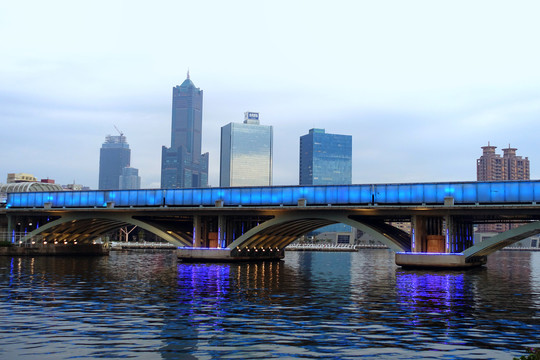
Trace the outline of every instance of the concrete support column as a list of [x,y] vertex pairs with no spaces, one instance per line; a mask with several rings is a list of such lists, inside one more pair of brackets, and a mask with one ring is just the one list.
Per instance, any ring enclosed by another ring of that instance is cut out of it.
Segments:
[[193,234],[192,239],[193,241],[192,246],[195,247],[200,247],[202,246],[201,233],[201,221],[200,216],[196,215],[194,216],[193,217]]
[[218,218],[218,246],[219,248],[223,248],[227,247],[226,240],[226,229],[227,231],[226,222],[226,217],[223,215],[219,215]]
[[474,233],[473,224],[469,223],[465,223],[459,219],[451,216],[446,216],[447,239],[446,252],[455,253],[463,252],[466,249],[473,245],[473,239]]
[[11,215],[7,214],[7,230],[6,237],[5,241],[12,241],[12,236],[16,219]]
[[441,217],[431,216],[426,216],[414,215],[411,220],[411,252],[428,252],[437,253],[444,252],[443,220]]

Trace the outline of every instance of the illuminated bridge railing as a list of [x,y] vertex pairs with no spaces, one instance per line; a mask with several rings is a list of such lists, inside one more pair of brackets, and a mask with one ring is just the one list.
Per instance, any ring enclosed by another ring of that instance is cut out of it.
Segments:
[[184,189],[166,189],[98,191],[35,192],[23,193],[8,193],[6,208],[48,207],[57,208],[106,207],[113,202],[115,207],[197,206],[214,206],[217,201],[221,200],[225,206],[264,206],[297,205],[299,199],[305,199],[308,206],[313,205],[360,205],[377,204],[382,205],[433,204],[444,204],[445,197],[452,197],[455,204],[482,204],[529,203],[540,202],[540,181],[511,181],[507,182],[470,182],[350,185],[292,186]]

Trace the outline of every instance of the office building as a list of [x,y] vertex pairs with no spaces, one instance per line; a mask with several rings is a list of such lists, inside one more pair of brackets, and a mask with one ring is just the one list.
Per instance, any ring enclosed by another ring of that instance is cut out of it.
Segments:
[[[309,133],[300,137],[300,158],[299,181],[299,185],[331,185],[352,184],[352,136],[348,135],[331,134],[325,133],[325,129],[310,129]],[[341,233],[341,242],[348,242],[344,237],[344,233],[348,233],[350,239],[352,236],[352,227],[342,224],[335,224],[319,229],[318,232],[325,233]]]
[[131,151],[124,135],[120,134],[119,136],[107,136],[100,150],[99,179],[98,190],[114,190],[120,188],[120,177],[124,168],[130,166],[130,159]]
[[261,125],[259,119],[259,113],[253,112],[245,112],[243,123],[229,123],[221,128],[220,176],[220,187],[247,186],[268,186],[272,185],[272,163],[273,141],[273,130],[272,126]]
[[201,154],[203,91],[196,87],[191,80],[188,72],[186,80],[179,86],[173,87],[172,109],[171,146],[168,148],[163,145],[162,150],[161,188],[177,188],[204,187],[208,186],[208,153]]
[[[482,147],[483,153],[477,161],[477,181],[494,181],[517,180],[529,180],[530,176],[529,161],[527,157],[523,158],[516,155],[517,148],[510,147],[503,149],[503,156],[496,153],[496,146],[491,146],[488,141],[488,145]],[[480,224],[478,227],[478,232],[504,232],[512,227],[508,224]]]
[[352,180],[352,136],[348,135],[329,134],[323,129],[311,129],[308,134],[300,137],[300,158],[299,181],[299,185],[328,185],[351,184]]
[[130,167],[126,167],[122,169],[122,174],[119,179],[120,189],[127,190],[140,189],[141,183],[141,179],[139,175],[138,176],[139,170],[136,168]]

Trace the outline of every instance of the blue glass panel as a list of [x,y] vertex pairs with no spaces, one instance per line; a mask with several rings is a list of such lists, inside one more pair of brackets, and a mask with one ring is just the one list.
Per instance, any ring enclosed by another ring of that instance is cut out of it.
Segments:
[[281,196],[281,203],[285,205],[290,205],[294,203],[293,196],[293,188],[291,187],[284,187],[282,188],[281,189],[281,195],[277,195],[280,196]]
[[447,196],[449,196],[449,192],[450,188],[449,189],[449,184],[444,184],[438,183],[440,184],[436,184],[436,190],[437,194],[436,195],[436,203],[444,204],[444,198]]
[[449,196],[453,196],[455,204],[456,203],[463,203],[463,184],[450,184],[451,188],[452,195]]
[[356,195],[354,196],[358,201],[359,195],[359,186],[349,185],[347,186],[338,186],[334,189],[336,189],[335,195],[336,199],[331,201],[332,203],[341,204],[348,204],[349,202],[350,196],[353,192]]
[[239,189],[240,193],[240,200],[239,205],[249,205],[251,200],[250,188],[241,188]]
[[402,184],[398,186],[398,202],[401,203],[411,203],[412,196],[412,192],[411,185]]
[[292,197],[290,205],[297,205],[298,200],[302,198],[304,198],[305,188],[304,186],[300,186],[292,188]]
[[43,207],[43,194],[41,193],[36,193],[35,201],[34,202],[35,206]]
[[261,189],[261,200],[262,204],[270,204],[271,202],[272,193],[270,188],[269,188],[266,187]]
[[65,193],[63,192],[58,192],[60,193],[56,193],[56,203],[52,206],[61,207],[65,206]]
[[505,201],[505,188],[504,183],[500,183],[498,182],[496,183],[491,183],[490,186],[490,201],[499,203]]
[[202,193],[200,189],[193,189],[192,192],[192,200],[191,204],[194,206],[201,205],[202,203]]
[[21,205],[21,198],[20,194],[8,194],[8,204],[9,204],[13,207],[20,207]]
[[533,185],[533,198],[535,202],[540,202],[540,182],[534,182]]
[[167,196],[168,200],[166,201],[167,205],[175,205],[179,206],[180,205],[184,205],[186,193],[186,191],[176,190],[174,190],[170,189],[172,190],[167,190]]
[[435,184],[423,184],[423,193],[424,195],[423,202],[428,203],[436,203],[437,201],[437,189]]
[[344,203],[342,202],[338,201],[338,187],[334,186],[328,186],[326,189],[325,194],[325,198],[324,202],[328,204],[333,204]]
[[504,189],[505,197],[504,201],[507,202],[518,202],[520,201],[519,190],[519,183],[515,182],[510,182],[508,183],[504,183]]
[[[372,186],[370,185],[362,185],[360,189],[360,203],[371,203],[373,199],[373,193]],[[357,201],[352,201],[351,196],[350,198],[350,202],[355,203],[357,203]]]
[[129,199],[129,204],[127,204],[131,206],[138,205],[138,192],[140,191],[134,190],[130,190],[128,195]]
[[183,193],[183,198],[182,205],[194,205],[193,194],[193,189],[187,189],[183,190],[177,190],[180,191]]
[[465,183],[467,184],[463,184],[463,200],[461,200],[465,203],[475,203],[478,201],[477,198],[477,184],[475,183]]
[[96,206],[102,206],[105,202],[105,194],[102,192],[100,191],[95,193],[96,194],[96,198],[95,202]]
[[385,203],[386,201],[386,189],[385,185],[374,185],[373,188],[373,192],[374,202],[377,203]]
[[30,193],[28,194],[27,195],[27,206],[32,207],[36,206],[35,205],[35,193]]
[[227,191],[221,188],[213,188],[215,189],[211,189],[211,200],[215,205],[215,201],[219,200],[223,200],[226,205],[226,197],[225,195]]
[[257,205],[261,204],[261,193],[260,188],[250,188],[246,189],[250,194],[250,199],[249,204],[252,205]]
[[242,202],[242,194],[241,189],[236,188],[232,188],[230,192],[231,193],[230,198],[230,203],[233,205],[240,205]]
[[477,198],[478,202],[490,202],[491,200],[491,190],[490,183],[481,182],[483,183],[477,183]]
[[520,182],[518,183],[519,191],[519,198],[520,202],[533,202],[534,200],[534,185],[529,182]]
[[94,191],[90,191],[92,192],[88,192],[87,199],[88,205],[91,206],[96,206],[96,192]]
[[307,204],[314,203],[316,203],[315,194],[315,188],[313,187],[305,187],[304,190],[304,196],[307,201]]
[[73,197],[73,192],[67,192],[65,195],[65,199],[64,203],[66,207],[72,207],[74,206]]
[[326,197],[326,187],[314,187],[313,190],[313,201],[315,204],[322,205],[327,204]]
[[423,203],[424,201],[424,188],[423,184],[411,184],[410,187],[410,199],[412,203]]
[[79,202],[79,206],[87,207],[90,205],[88,201],[88,192],[86,191],[81,191],[80,194]]
[[153,204],[149,204],[149,202],[153,202],[151,198],[152,196],[153,198],[154,191],[150,190],[139,190],[137,191],[136,192],[136,204],[137,206],[150,205],[155,205]]
[[212,198],[212,189],[198,189],[200,190],[196,190],[200,193],[200,197],[201,199],[200,204],[207,205],[205,206],[211,205],[215,205],[215,203]]
[[394,204],[398,202],[398,185],[386,185],[386,203],[390,204]]
[[282,187],[273,187],[271,191],[271,203],[274,205],[279,205],[283,203],[283,198],[284,188]]
[[81,205],[81,201],[80,200],[81,196],[80,192],[73,191],[75,192],[71,192],[71,206],[78,207],[82,206]]
[[126,206],[129,205],[129,192],[131,191],[119,191],[120,199],[117,203],[118,204],[122,206]]

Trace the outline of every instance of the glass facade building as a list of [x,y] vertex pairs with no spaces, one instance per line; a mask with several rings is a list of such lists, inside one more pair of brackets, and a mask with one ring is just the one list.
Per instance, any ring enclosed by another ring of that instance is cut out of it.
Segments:
[[[329,134],[323,129],[310,129],[308,134],[300,137],[300,158],[299,185],[342,185],[351,184],[352,180],[352,136],[348,135]],[[343,224],[335,224],[320,229],[316,232],[351,232],[351,227]]]
[[131,190],[140,189],[141,183],[141,179],[137,172],[139,172],[137,168],[130,167],[126,167],[122,169],[122,174],[119,181],[121,190]]
[[220,187],[246,186],[272,186],[273,126],[260,125],[259,118],[259,114],[254,112],[246,112],[244,122],[242,123],[229,123],[221,128],[220,176]]
[[130,166],[130,157],[131,151],[124,135],[118,136],[107,136],[100,150],[99,177],[98,189],[103,190],[111,190],[120,189],[120,177],[124,168]]
[[186,80],[179,86],[173,87],[172,110],[171,147],[162,146],[161,188],[173,188],[204,187],[208,186],[208,153],[201,154],[202,130],[202,115],[203,91],[196,87],[190,79],[189,71]]
[[351,184],[352,180],[352,136],[348,135],[329,134],[323,129],[311,129],[308,134],[300,137],[300,158],[299,181],[299,185],[332,185]]

